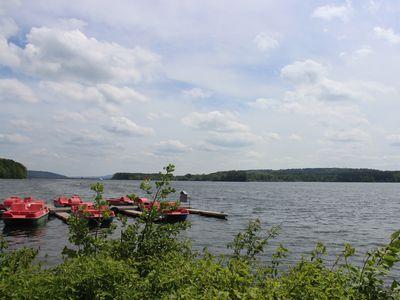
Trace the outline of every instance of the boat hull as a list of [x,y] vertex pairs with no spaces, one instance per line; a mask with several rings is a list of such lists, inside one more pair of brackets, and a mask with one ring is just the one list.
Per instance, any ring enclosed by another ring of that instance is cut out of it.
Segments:
[[127,206],[131,205],[133,206],[135,204],[134,201],[133,201],[126,196],[123,196],[119,198],[110,198],[105,201],[107,201],[109,205],[118,206]]
[[5,226],[38,226],[42,225],[46,223],[48,219],[49,214],[48,212],[37,218],[2,218],[4,222]]
[[166,214],[162,216],[162,220],[167,223],[173,223],[182,222],[186,220],[188,215],[189,214]]

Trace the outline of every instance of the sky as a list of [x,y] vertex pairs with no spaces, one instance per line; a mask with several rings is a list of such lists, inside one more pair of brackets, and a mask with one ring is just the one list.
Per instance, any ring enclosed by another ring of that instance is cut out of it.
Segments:
[[176,164],[176,174],[196,174],[227,170],[335,167],[400,170],[400,94],[399,90],[400,58],[400,2],[372,0],[335,1],[255,0],[242,1],[212,0],[124,0],[0,0],[0,157],[21,161],[29,170],[44,170],[71,176],[86,176],[112,174],[116,172],[157,172],[169,163]]

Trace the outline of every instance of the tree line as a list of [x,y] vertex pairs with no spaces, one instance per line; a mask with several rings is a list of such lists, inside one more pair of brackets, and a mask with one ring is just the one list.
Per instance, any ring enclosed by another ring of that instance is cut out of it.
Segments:
[[0,178],[8,178],[19,179],[26,178],[27,176],[27,168],[23,165],[20,163],[10,159],[6,159],[0,158]]
[[[236,170],[222,171],[206,174],[188,174],[181,176],[174,176],[173,180],[182,181],[222,181],[245,182],[400,182],[400,171],[385,171],[373,169],[335,168],[305,168],[301,169],[290,169],[272,170],[268,169],[260,170]],[[142,180],[146,179],[159,180],[159,174],[155,173],[126,173],[115,173],[111,179],[124,180]]]

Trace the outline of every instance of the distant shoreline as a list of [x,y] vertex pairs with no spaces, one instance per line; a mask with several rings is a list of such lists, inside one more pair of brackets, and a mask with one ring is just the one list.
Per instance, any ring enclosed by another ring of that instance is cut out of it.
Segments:
[[[223,171],[207,174],[188,174],[181,176],[175,176],[172,180],[181,181],[205,181],[228,182],[400,182],[400,171],[385,171],[370,169],[333,168],[307,168],[305,169],[262,170],[237,170]],[[141,180],[146,179],[159,180],[159,174],[153,173],[148,174],[144,173],[115,173],[112,178],[115,180]]]
[[[392,183],[400,182],[400,171],[386,171],[371,169],[335,168],[306,168],[304,169],[292,169],[272,170],[268,169],[252,170],[238,170],[222,171],[206,174],[190,174],[174,176],[172,180],[177,181],[198,181],[221,182],[394,182]],[[146,179],[159,180],[159,173],[140,173],[118,172],[113,175],[99,176],[77,176],[69,177],[51,172],[39,171],[32,171],[28,170],[28,179],[35,179],[39,178],[46,179],[70,179],[93,180],[142,180]]]

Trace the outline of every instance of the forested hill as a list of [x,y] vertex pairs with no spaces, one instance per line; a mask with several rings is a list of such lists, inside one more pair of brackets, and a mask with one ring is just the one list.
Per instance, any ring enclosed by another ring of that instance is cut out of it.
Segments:
[[34,178],[53,179],[65,179],[69,177],[62,175],[55,173],[44,171],[42,171],[28,170],[27,177],[30,178]]
[[27,170],[25,166],[20,163],[10,159],[6,159],[0,158],[0,178],[8,178],[19,179],[26,178],[27,176]]
[[[226,181],[247,182],[251,181],[268,182],[283,182],[287,181],[291,182],[295,181],[312,182],[400,182],[400,171],[385,171],[370,169],[333,168],[307,168],[305,169],[293,169],[271,170],[238,170],[224,171],[207,174],[187,174],[183,176],[175,176],[173,180],[190,181]],[[142,180],[146,178],[154,179],[158,179],[158,174],[132,173],[116,173],[111,179],[123,179]]]
[[179,180],[204,181],[257,181],[268,182],[291,181],[316,182],[400,182],[400,171],[385,171],[370,169],[329,168],[308,168],[304,169],[296,169],[266,170],[225,171],[208,174],[198,175],[194,175],[188,174],[179,178]]

